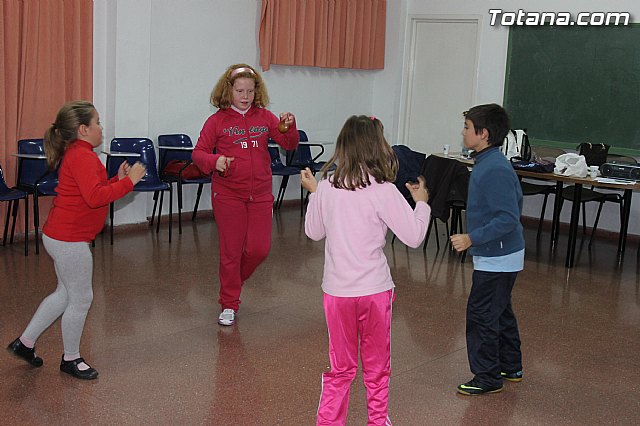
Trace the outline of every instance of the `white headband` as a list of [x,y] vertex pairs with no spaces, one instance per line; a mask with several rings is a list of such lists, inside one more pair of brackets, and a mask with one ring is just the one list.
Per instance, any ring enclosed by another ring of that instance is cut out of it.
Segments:
[[241,67],[233,70],[229,76],[229,78],[231,78],[236,75],[242,72],[247,72],[255,75],[254,71],[250,68],[246,67]]

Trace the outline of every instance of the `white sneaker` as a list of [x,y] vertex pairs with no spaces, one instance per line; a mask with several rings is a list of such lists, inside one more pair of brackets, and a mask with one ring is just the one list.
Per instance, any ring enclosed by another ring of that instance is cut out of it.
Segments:
[[219,317],[218,322],[221,325],[226,326],[230,326],[234,324],[235,320],[235,313],[233,309],[225,309],[220,313]]

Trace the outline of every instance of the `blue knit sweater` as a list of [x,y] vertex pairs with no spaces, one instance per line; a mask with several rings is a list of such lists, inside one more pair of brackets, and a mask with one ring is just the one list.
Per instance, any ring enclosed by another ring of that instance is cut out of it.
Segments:
[[467,206],[467,225],[472,244],[469,250],[470,255],[491,257],[507,255],[523,249],[524,245],[523,228],[520,221],[523,203],[523,197],[520,183],[510,163],[497,147],[490,147],[479,152],[475,159],[475,163],[470,179]]

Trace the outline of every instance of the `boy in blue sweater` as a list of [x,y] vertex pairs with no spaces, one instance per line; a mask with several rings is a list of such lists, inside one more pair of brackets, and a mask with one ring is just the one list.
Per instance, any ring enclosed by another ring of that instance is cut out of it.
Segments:
[[453,234],[450,238],[454,250],[461,251],[468,249],[473,258],[474,268],[472,286],[467,305],[466,332],[468,358],[474,378],[468,382],[458,386],[458,392],[467,395],[476,395],[499,392],[503,389],[502,380],[522,381],[522,360],[517,322],[511,304],[511,293],[518,273],[524,267],[524,243],[523,230],[520,220],[523,198],[520,183],[511,165],[499,149],[510,127],[508,115],[501,106],[494,104],[474,106],[465,115],[465,123],[462,133],[465,147],[473,150],[477,153],[470,179],[467,204],[467,234]]

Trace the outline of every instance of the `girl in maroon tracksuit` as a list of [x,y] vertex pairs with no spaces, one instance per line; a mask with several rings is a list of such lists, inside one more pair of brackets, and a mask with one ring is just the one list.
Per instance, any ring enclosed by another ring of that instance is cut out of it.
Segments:
[[211,104],[220,109],[206,120],[192,156],[195,164],[205,173],[215,172],[212,179],[212,206],[218,229],[220,249],[220,264],[219,268],[221,313],[218,320],[219,324],[229,326],[234,324],[239,305],[242,286],[268,254],[271,245],[273,195],[272,190],[271,160],[268,150],[268,142],[270,138],[287,150],[296,149],[299,139],[294,115],[288,112],[281,113],[279,118],[265,108],[268,104],[268,94],[262,78],[253,67],[245,64],[236,64],[228,68],[218,81],[211,94]]

